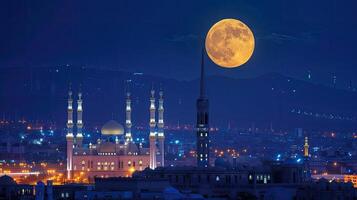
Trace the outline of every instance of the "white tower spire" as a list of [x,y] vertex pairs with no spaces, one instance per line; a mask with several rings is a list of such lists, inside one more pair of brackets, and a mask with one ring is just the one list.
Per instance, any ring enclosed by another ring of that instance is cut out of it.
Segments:
[[67,114],[68,112],[67,119],[67,133],[66,137],[67,145],[67,179],[71,179],[72,177],[72,171],[73,153],[73,103],[71,87],[69,88],[68,97],[68,101]]
[[82,145],[83,137],[82,130],[83,126],[82,115],[83,111],[82,104],[82,95],[81,90],[78,94],[77,107],[77,131],[76,140],[78,147],[81,147]]
[[153,88],[152,88],[151,92],[150,105],[150,123],[149,121],[150,127],[150,133],[149,137],[150,143],[150,167],[151,169],[155,169],[156,167],[156,135],[155,131],[156,123],[155,111],[156,113],[155,100],[155,92]]
[[164,109],[163,105],[164,101],[163,96],[163,92],[161,89],[159,93],[160,98],[159,99],[158,116],[158,138],[159,142],[160,160],[160,164],[163,168],[164,164],[164,138],[165,140],[164,133],[164,118],[163,113],[164,115]]
[[67,114],[68,114],[67,117],[67,136],[69,135],[73,137],[73,103],[71,87],[70,88],[68,94],[68,99]]
[[132,127],[131,118],[131,99],[130,94],[131,96],[130,92],[127,92],[126,97],[127,95],[126,102],[126,136],[125,134],[126,141],[127,143],[132,142],[131,127]]

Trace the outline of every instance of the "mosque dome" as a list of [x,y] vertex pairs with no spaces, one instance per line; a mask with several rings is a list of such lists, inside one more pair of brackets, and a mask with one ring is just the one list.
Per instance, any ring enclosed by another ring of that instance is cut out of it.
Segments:
[[122,135],[124,133],[124,129],[122,125],[117,122],[113,120],[111,120],[109,121],[103,125],[102,129],[101,130],[102,135],[109,135],[107,136],[114,135]]
[[7,186],[14,185],[18,184],[14,181],[14,179],[9,176],[5,175],[3,176],[1,176],[0,179],[0,185],[3,186]]
[[228,163],[224,158],[220,157],[216,159],[215,162],[215,167],[228,168],[230,167],[229,161]]

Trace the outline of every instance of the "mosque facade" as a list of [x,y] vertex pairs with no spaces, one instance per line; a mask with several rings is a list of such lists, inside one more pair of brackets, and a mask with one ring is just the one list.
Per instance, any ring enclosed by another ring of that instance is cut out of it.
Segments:
[[[79,91],[77,102],[77,119],[75,124],[73,120],[73,103],[72,92],[70,88],[68,96],[67,119],[67,133],[66,137],[67,145],[67,179],[75,181],[92,180],[96,177],[126,177],[131,176],[133,172],[143,170],[146,168],[154,169],[160,166],[164,167],[164,120],[163,93],[160,89],[158,104],[158,110],[157,108],[154,88],[151,91],[149,113],[150,111],[149,128],[149,147],[145,147],[140,143],[135,143],[132,137],[131,104],[131,94],[127,91],[126,98],[126,115],[125,128],[118,122],[111,120],[104,124],[101,130],[101,136],[97,141],[86,144],[83,143],[83,124],[82,115],[83,111],[82,102],[82,95]],[[76,126],[77,133],[74,135],[74,126]],[[158,113],[158,119],[156,122],[156,113]]]

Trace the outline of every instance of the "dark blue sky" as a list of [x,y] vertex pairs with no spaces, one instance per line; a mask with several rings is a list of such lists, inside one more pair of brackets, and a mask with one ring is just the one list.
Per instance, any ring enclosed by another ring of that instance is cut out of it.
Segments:
[[68,63],[78,65],[119,69],[130,71],[138,71],[181,80],[197,78],[200,54],[203,38],[211,25],[223,18],[236,18],[241,20],[251,28],[256,38],[256,47],[252,58],[243,68],[227,70],[216,67],[210,61],[208,73],[236,77],[249,77],[271,72],[276,72],[302,79],[306,77],[309,69],[312,73],[313,81],[328,84],[332,82],[332,76],[336,74],[338,84],[342,87],[347,86],[351,80],[357,85],[356,51],[357,39],[356,1],[325,0],[321,1],[294,1],[278,0],[274,1],[246,0],[227,1],[223,0],[157,1],[42,1],[11,1],[2,1],[0,8],[0,26],[0,67],[27,66],[50,66]]

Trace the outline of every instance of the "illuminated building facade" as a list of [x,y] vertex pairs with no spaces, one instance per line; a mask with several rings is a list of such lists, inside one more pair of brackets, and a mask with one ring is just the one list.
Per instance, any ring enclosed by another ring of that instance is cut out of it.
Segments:
[[306,136],[304,139],[304,177],[306,180],[310,180],[311,178],[311,173],[309,151],[308,137]]
[[113,120],[106,123],[101,130],[101,137],[95,143],[83,144],[83,136],[82,131],[83,125],[82,114],[83,110],[82,105],[82,94],[79,92],[77,104],[77,133],[74,137],[73,128],[73,107],[72,90],[69,91],[68,106],[67,135],[66,134],[67,144],[67,179],[77,181],[91,181],[95,177],[107,177],[130,176],[135,171],[144,169],[148,167],[153,169],[159,166],[164,166],[164,157],[163,102],[163,94],[160,90],[159,111],[159,122],[157,125],[155,115],[156,111],[155,100],[155,92],[152,88],[150,100],[150,134],[149,132],[150,143],[149,148],[145,148],[141,143],[139,144],[133,142],[131,130],[132,125],[131,116],[131,97],[128,91],[126,95],[126,115],[125,128],[119,123]]
[[197,131],[197,165],[199,167],[208,167],[209,165],[209,118],[208,120],[209,114],[208,110],[209,108],[209,102],[207,96],[206,98],[204,81],[205,83],[204,64],[204,49],[202,52],[201,68],[200,89],[200,95],[196,102],[197,114],[197,121],[196,125]]
[[308,137],[305,137],[304,150],[304,155],[305,157],[309,157],[309,150]]

